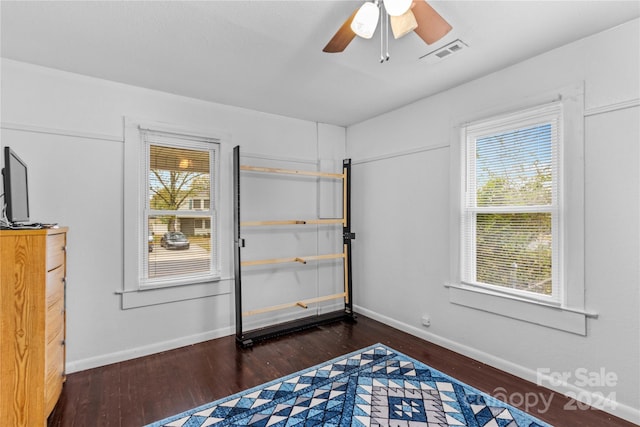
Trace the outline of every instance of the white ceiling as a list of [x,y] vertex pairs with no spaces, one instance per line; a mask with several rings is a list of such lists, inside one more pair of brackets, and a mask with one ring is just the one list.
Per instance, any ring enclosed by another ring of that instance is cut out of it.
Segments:
[[[448,37],[429,47],[412,33],[399,40],[390,40],[390,61],[380,65],[380,39],[377,31],[372,40],[355,39],[342,54],[323,53],[322,49],[341,24],[363,2],[359,1],[235,1],[1,1],[1,56],[21,61],[210,101],[308,120],[347,126],[500,69],[538,54],[636,18],[640,15],[640,1],[429,1],[454,28]],[[470,47],[434,64],[418,58],[458,37]]]

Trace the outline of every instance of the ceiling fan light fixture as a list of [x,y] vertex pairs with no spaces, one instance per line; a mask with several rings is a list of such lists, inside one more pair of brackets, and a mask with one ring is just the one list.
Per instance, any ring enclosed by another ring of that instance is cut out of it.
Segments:
[[351,22],[351,28],[354,33],[362,38],[369,39],[373,36],[379,20],[380,11],[377,5],[371,2],[365,2],[360,8]]
[[383,3],[388,15],[393,16],[399,16],[404,14],[410,9],[413,0],[384,0]]
[[[389,60],[389,25],[391,25],[395,39],[405,36],[408,32],[414,31],[427,45],[433,43],[443,38],[453,28],[448,22],[424,0],[374,0],[366,2],[353,11],[351,15],[342,25],[322,51],[331,53],[342,52],[357,35],[370,40],[375,33],[378,22],[381,21],[380,41],[381,63]],[[386,48],[386,56],[383,54]]]
[[395,39],[398,39],[404,36],[418,27],[418,24],[414,14],[411,10],[407,10],[405,13],[399,16],[390,16],[390,22],[393,34]]

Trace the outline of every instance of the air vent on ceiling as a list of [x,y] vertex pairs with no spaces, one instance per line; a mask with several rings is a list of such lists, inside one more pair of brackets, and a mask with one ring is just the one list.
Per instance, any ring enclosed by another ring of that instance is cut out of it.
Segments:
[[430,62],[435,63],[450,57],[454,54],[459,52],[464,49],[468,48],[468,45],[459,39],[457,39],[440,48],[430,52],[420,57],[419,59]]

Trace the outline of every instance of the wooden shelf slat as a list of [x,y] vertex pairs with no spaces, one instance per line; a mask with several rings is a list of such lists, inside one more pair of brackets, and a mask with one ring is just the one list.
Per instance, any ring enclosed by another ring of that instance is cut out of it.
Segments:
[[290,263],[295,262],[306,263],[307,261],[320,260],[332,259],[345,258],[345,253],[338,253],[336,254],[332,254],[316,255],[300,257],[291,257],[270,259],[247,261],[242,261],[240,266],[246,266],[265,265],[269,264]]
[[298,170],[275,168],[261,167],[245,165],[240,165],[240,170],[257,172],[274,173],[297,175],[308,176],[324,177],[328,178],[345,179],[345,173],[332,173],[313,171],[302,170]]
[[347,297],[346,291],[341,293],[317,297],[294,302],[271,306],[253,310],[247,311],[242,313],[243,316],[248,316],[281,310],[294,307],[301,307],[306,309],[309,303],[310,304],[336,299],[343,298]]
[[297,220],[276,220],[254,221],[246,221],[240,223],[241,227],[261,226],[282,225],[310,225],[317,224],[315,225],[328,224],[343,224],[345,219],[339,218],[334,218],[332,219],[319,219]]

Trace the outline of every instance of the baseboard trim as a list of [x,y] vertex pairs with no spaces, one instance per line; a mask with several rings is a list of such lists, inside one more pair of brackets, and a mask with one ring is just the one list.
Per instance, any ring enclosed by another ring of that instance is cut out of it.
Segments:
[[[168,340],[125,350],[73,361],[67,361],[65,368],[67,374],[95,368],[107,365],[150,355],[191,345],[196,344],[210,340],[228,336],[235,335],[235,324],[227,327],[217,329],[172,340]],[[345,307],[342,305],[331,305],[322,307],[322,314],[339,308],[336,307]],[[266,325],[261,324],[254,324],[250,327],[255,328]]]
[[233,326],[227,327],[166,341],[151,344],[93,357],[67,362],[65,367],[68,374],[120,362],[137,358],[199,343],[206,341],[231,335],[234,333]]
[[[476,360],[519,377],[535,384],[538,379],[537,372],[533,370],[451,340],[399,321],[368,309],[355,305],[353,311],[425,340]],[[66,373],[72,373],[120,362],[206,341],[227,336],[234,335],[234,326],[227,327],[175,339],[93,357],[72,361],[66,363]],[[640,410],[621,403],[602,398],[602,396],[569,384],[553,387],[545,384],[546,387],[556,392],[578,398],[581,402],[590,403],[596,408],[633,423],[640,424]]]
[[[360,306],[354,305],[354,311],[368,317],[415,336],[458,353],[536,384],[538,380],[538,375],[536,371],[454,341],[426,331],[420,328],[407,324]],[[576,399],[583,403],[588,403],[593,407],[633,423],[640,424],[640,409],[635,408],[609,399],[571,384],[563,384],[559,386],[553,386],[547,381],[542,385],[549,389]]]

